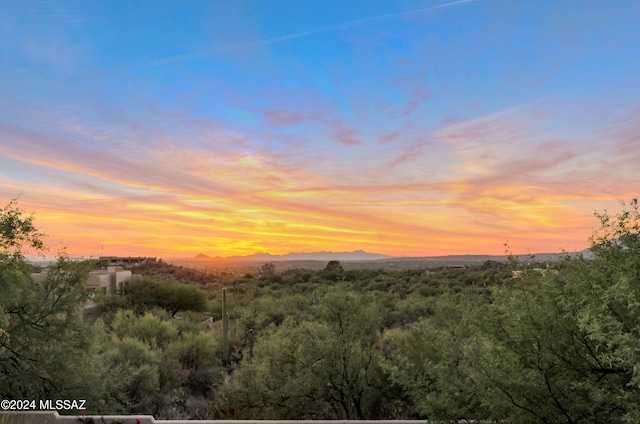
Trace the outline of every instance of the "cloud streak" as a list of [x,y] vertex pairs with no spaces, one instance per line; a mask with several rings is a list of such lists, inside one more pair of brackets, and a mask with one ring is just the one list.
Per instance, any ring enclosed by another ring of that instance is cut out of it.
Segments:
[[230,44],[224,46],[171,56],[134,65],[123,66],[113,69],[88,74],[67,79],[66,82],[96,78],[142,68],[152,67],[173,64],[209,56],[217,55],[235,51],[241,51],[262,46],[269,46],[289,42],[319,34],[346,30],[390,19],[414,16],[434,10],[447,8],[473,2],[479,0],[459,0],[438,5],[398,12],[356,19],[336,24],[324,26],[308,30],[244,43]]
[[[105,18],[87,38],[77,39],[77,51],[89,52],[74,72],[140,62],[114,70],[137,70],[99,80],[47,86],[57,73],[41,66],[28,46],[13,42],[2,65],[0,117],[0,194],[8,200],[21,192],[25,208],[35,211],[46,230],[76,253],[192,256],[200,252],[224,256],[265,251],[363,250],[402,255],[469,253],[502,253],[506,239],[515,251],[554,251],[567,245],[584,248],[593,223],[591,213],[638,194],[639,105],[630,84],[640,69],[631,35],[640,33],[633,25],[619,39],[584,27],[579,36],[616,42],[616,50],[586,52],[578,61],[567,55],[564,68],[546,65],[566,52],[541,35],[533,44],[522,29],[535,22],[541,34],[553,30],[550,9],[528,9],[516,2],[508,6],[468,0],[350,20],[358,11],[329,10],[321,1],[304,19],[310,30],[300,31],[274,6],[239,17],[237,9],[225,16],[227,33],[206,32],[218,16],[205,2],[201,12],[171,10],[171,20],[182,32],[149,40],[148,34],[160,34],[155,22],[140,21],[142,28],[121,28],[123,35],[110,32],[114,21]],[[458,6],[465,22],[452,13],[433,14],[426,25],[405,19]],[[279,30],[286,35],[261,39],[254,28]],[[248,25],[249,41],[237,44],[239,22]],[[601,74],[593,72],[603,54],[611,62]],[[217,48],[199,49],[218,39],[232,40]],[[48,34],[34,26],[30,35],[35,41]],[[119,44],[91,43],[106,34]],[[531,90],[531,83],[539,74],[547,76]],[[391,7],[382,1],[371,10]],[[147,15],[139,8],[133,19]],[[470,2],[477,13],[466,13]],[[56,40],[64,45],[64,31]]]
[[[248,143],[215,151],[216,144],[181,144],[169,133],[155,134],[166,141],[152,148],[128,138],[126,154],[116,154],[103,144],[79,143],[70,134],[79,134],[86,139],[96,139],[91,128],[68,125],[59,119],[60,128],[68,134],[55,137],[0,124],[5,143],[0,147],[2,157],[47,170],[55,186],[29,189],[28,198],[43,198],[54,193],[56,200],[32,202],[51,223],[52,234],[64,234],[66,240],[83,239],[73,247],[97,252],[100,245],[113,250],[124,249],[125,244],[109,240],[111,233],[125,234],[142,254],[150,249],[160,255],[159,244],[171,244],[174,256],[197,248],[224,255],[274,249],[312,250],[319,245],[328,250],[351,250],[358,248],[401,254],[437,254],[441,249],[474,251],[472,245],[460,247],[459,239],[492,244],[491,253],[501,253],[502,243],[509,238],[513,248],[526,249],[534,232],[560,243],[563,236],[573,234],[573,244],[586,239],[583,226],[588,225],[590,212],[577,217],[572,202],[606,198],[607,181],[597,181],[609,162],[632,163],[625,158],[632,152],[637,121],[625,119],[602,135],[619,140],[600,166],[588,158],[602,156],[603,151],[580,151],[570,139],[558,140],[556,132],[539,132],[536,128],[548,126],[549,118],[539,117],[535,105],[528,105],[445,126],[426,136],[430,141],[405,139],[401,133],[392,142],[359,147],[369,154],[393,145],[397,155],[386,158],[374,154],[368,166],[378,170],[370,173],[348,155],[324,156],[316,166],[318,174],[297,164],[308,154],[306,146],[281,158],[266,145],[247,152]],[[444,164],[447,155],[451,164],[446,173],[431,172],[429,178],[419,179],[415,169]],[[633,181],[619,187],[621,194],[635,186]],[[581,170],[581,162],[590,161],[591,169]],[[356,175],[347,175],[337,170],[350,168]],[[5,181],[4,192],[17,184]],[[146,241],[139,234],[152,235]],[[514,237],[514,228],[523,235]],[[553,233],[562,228],[562,236]]]

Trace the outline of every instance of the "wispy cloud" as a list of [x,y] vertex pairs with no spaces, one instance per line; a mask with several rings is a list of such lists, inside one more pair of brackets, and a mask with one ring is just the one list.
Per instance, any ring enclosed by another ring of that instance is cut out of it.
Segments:
[[[368,250],[396,254],[502,253],[502,243],[509,239],[514,251],[555,250],[565,242],[583,248],[592,225],[592,211],[638,194],[638,103],[629,84],[637,73],[637,47],[628,41],[639,30],[629,25],[619,37],[580,25],[580,35],[564,28],[563,49],[544,36],[558,25],[548,19],[550,6],[541,5],[542,13],[514,2],[445,1],[441,4],[354,19],[363,9],[331,10],[321,2],[301,20],[278,20],[278,6],[258,8],[245,15],[229,4],[225,14],[205,3],[198,16],[186,9],[170,17],[178,31],[158,41],[145,36],[161,32],[155,21],[115,34],[109,17],[98,23],[90,42],[63,32],[50,45],[43,41],[49,31],[31,26],[29,36],[59,50],[69,42],[69,69],[56,68],[55,60],[27,43],[6,43],[20,34],[20,27],[0,28],[0,42],[9,47],[0,82],[0,194],[10,199],[22,191],[26,208],[37,212],[47,230],[77,251],[131,254],[246,254],[260,249],[282,254],[290,250]],[[86,79],[104,74],[98,85],[93,80],[54,84],[46,82],[74,74]],[[572,35],[582,37],[580,61],[569,50]],[[524,30],[536,22],[535,44]],[[387,2],[378,2],[370,10],[392,10]],[[573,16],[574,9],[561,7],[563,19]],[[46,16],[61,23],[73,15]],[[596,61],[606,55],[608,62],[604,71]],[[148,15],[134,7],[133,19]],[[602,39],[616,48],[603,50]]]
[[135,69],[149,67],[172,64],[208,56],[212,56],[235,51],[241,51],[257,47],[274,45],[304,38],[319,34],[352,29],[357,27],[391,19],[414,16],[434,10],[453,7],[477,1],[478,0],[459,0],[438,5],[379,15],[356,19],[336,24],[319,27],[304,31],[253,41],[226,45],[172,56],[133,65],[123,66],[117,68],[83,75],[71,78],[68,81],[85,79],[123,72]]

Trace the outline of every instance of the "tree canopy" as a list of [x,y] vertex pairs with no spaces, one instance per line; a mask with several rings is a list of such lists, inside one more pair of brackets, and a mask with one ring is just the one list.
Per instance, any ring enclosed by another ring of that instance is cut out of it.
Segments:
[[43,234],[35,228],[33,215],[26,215],[14,201],[1,210],[0,217],[0,316],[0,398],[49,398],[78,396],[92,392],[87,386],[88,358],[87,346],[91,344],[91,333],[80,319],[79,308],[87,300],[89,293],[86,287],[86,279],[92,265],[88,262],[72,261],[62,255],[50,269],[44,282],[35,282],[30,275],[34,270],[24,256],[24,249],[29,248],[41,251],[44,247]]
[[205,292],[193,286],[182,284],[172,280],[157,280],[153,278],[145,277],[135,277],[125,285],[124,294],[130,306],[140,312],[152,307],[157,306],[167,311],[171,316],[175,316],[178,311],[204,311],[207,306],[207,300]]

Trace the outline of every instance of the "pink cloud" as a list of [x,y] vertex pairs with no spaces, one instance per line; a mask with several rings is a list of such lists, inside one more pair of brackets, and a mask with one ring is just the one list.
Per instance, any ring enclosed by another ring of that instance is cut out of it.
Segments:
[[334,136],[337,141],[344,146],[348,147],[358,145],[362,143],[356,138],[358,131],[351,129],[342,127],[335,130]]
[[266,109],[262,113],[269,125],[283,126],[288,127],[311,121],[311,120],[318,119],[321,115],[318,113],[312,113],[298,110],[288,109]]
[[393,130],[395,131],[388,132],[379,136],[379,143],[388,143],[396,139],[397,139],[400,134],[400,130]]

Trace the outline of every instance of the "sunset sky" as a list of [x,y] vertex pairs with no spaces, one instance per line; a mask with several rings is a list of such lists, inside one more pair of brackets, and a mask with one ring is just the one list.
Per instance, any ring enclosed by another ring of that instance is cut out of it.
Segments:
[[593,211],[618,211],[621,201],[640,196],[640,1],[491,0],[335,0],[77,1],[1,2],[0,31],[0,208],[19,195],[19,207],[34,214],[53,251],[65,246],[74,255],[145,255],[175,257],[247,255],[259,251],[273,253],[362,250],[392,255],[503,254],[506,241],[514,253],[584,250],[597,223]]

